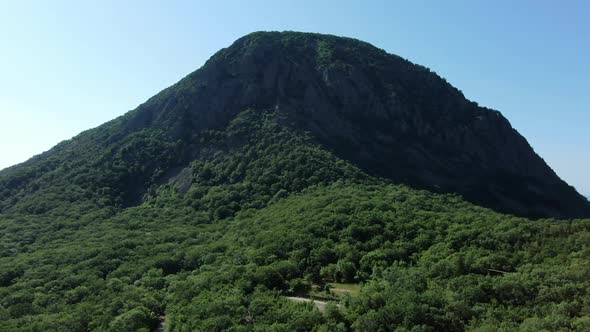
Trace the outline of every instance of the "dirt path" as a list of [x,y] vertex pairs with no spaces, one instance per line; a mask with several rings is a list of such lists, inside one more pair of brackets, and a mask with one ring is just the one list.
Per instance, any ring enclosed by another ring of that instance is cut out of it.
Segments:
[[[328,303],[324,301],[301,297],[287,297],[285,298],[293,302],[300,303],[312,303],[317,307],[319,311],[323,313],[325,310]],[[341,304],[337,304],[338,307]]]
[[353,294],[356,292],[351,290],[350,289],[338,288],[330,288],[330,291],[333,291],[343,293]]

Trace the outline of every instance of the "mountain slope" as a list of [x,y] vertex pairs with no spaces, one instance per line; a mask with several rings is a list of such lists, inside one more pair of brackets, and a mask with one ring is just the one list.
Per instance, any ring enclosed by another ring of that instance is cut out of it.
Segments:
[[[371,176],[317,144],[310,135],[285,125],[285,115],[273,110],[247,110],[239,113],[227,126],[202,133],[197,158],[165,183],[148,191],[143,204],[130,208],[90,207],[85,200],[66,203],[44,213],[30,214],[13,210],[0,214],[0,331],[150,331],[164,315],[168,331],[382,331],[547,330],[588,330],[590,275],[584,267],[590,264],[590,220],[529,220],[501,214],[467,203],[457,196],[420,191]],[[284,296],[302,296],[312,292],[328,298],[334,296],[320,289],[334,283],[352,283],[361,290],[353,296],[335,300],[322,315],[315,307],[290,303]]]
[[[464,98],[462,93],[428,70],[355,39],[291,32],[249,34],[214,55],[203,67],[121,117],[83,133],[26,162],[0,172],[0,331],[149,331],[165,318],[168,331],[393,331],[590,330],[590,274],[590,219],[527,219],[499,213],[464,200],[521,216],[570,218],[589,215],[590,204],[557,176],[498,112],[482,108]],[[291,304],[285,296],[320,296],[329,302],[322,314],[312,305]]]
[[[531,217],[553,217],[566,218],[590,216],[590,204],[552,171],[500,113],[480,107],[464,98],[462,93],[428,70],[357,40],[317,34],[261,32],[247,35],[214,55],[203,67],[120,118],[83,134],[22,165],[0,172],[0,211],[26,211],[30,213],[45,213],[64,201],[86,201],[89,207],[118,206],[125,207],[140,204],[150,188],[166,182],[201,154],[200,142],[205,131],[226,126],[238,113],[248,109],[275,109],[283,115],[290,126],[310,133],[313,139],[340,158],[350,161],[368,174],[428,190],[459,193],[472,202],[504,212]],[[55,189],[67,182],[75,183],[67,192]]]

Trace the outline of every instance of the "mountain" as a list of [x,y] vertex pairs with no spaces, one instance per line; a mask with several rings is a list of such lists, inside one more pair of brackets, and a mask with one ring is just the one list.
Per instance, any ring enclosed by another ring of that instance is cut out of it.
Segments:
[[[342,159],[348,160],[369,174],[427,190],[459,193],[469,201],[501,211],[523,216],[568,218],[590,216],[590,206],[586,200],[557,176],[499,112],[480,107],[464,98],[461,92],[427,69],[357,40],[317,34],[261,32],[247,35],[214,55],[203,67],[122,117],[61,144],[48,152],[12,169],[2,172],[0,206],[3,211],[31,205],[31,198],[69,178],[79,185],[78,192],[95,203],[106,198],[122,206],[138,205],[150,187],[167,181],[202,153],[198,143],[204,131],[224,127],[239,113],[247,109],[272,110],[284,114],[286,124],[311,134],[316,141]],[[79,167],[89,167],[88,174],[78,176]],[[47,210],[35,204],[28,209]]]
[[[165,321],[168,331],[340,331],[589,330],[590,276],[584,266],[590,265],[590,219],[572,219],[590,216],[590,203],[556,176],[500,113],[479,107],[431,71],[357,40],[326,35],[290,32],[255,32],[215,54],[202,68],[117,119],[85,132],[24,163],[0,171],[0,331],[149,331]],[[295,303],[313,297],[328,302],[321,313],[314,305]]]

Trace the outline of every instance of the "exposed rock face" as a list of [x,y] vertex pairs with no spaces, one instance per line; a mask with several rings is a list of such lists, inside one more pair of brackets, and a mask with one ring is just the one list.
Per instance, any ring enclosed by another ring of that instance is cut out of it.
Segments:
[[238,112],[247,108],[277,108],[288,115],[295,126],[311,132],[319,141],[342,157],[351,160],[368,172],[417,187],[444,192],[457,192],[473,202],[505,212],[534,217],[578,217],[590,215],[590,207],[586,200],[557,176],[499,112],[481,107],[465,98],[461,92],[427,69],[357,40],[316,34],[261,32],[247,35],[216,54],[200,69],[140,107],[128,125],[133,127],[160,126],[171,128],[178,137],[187,137],[203,129],[223,125]]
[[[201,68],[110,125],[114,128],[105,144],[118,141],[144,128],[160,129],[176,142],[182,158],[170,157],[165,164],[152,166],[165,173],[173,168],[185,167],[199,152],[198,136],[204,130],[223,126],[244,109],[276,109],[286,115],[288,125],[307,131],[321,143],[340,157],[351,161],[369,173],[420,188],[443,192],[457,192],[472,202],[504,212],[533,217],[590,217],[589,202],[558,177],[499,112],[483,108],[465,98],[461,92],[427,69],[357,40],[325,35],[288,32],[260,32],[245,36],[229,47],[218,52]],[[143,188],[133,195],[140,197]]]

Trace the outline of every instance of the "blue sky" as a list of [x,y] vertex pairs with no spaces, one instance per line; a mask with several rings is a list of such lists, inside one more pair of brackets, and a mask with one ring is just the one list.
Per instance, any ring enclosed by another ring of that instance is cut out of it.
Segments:
[[590,1],[576,1],[304,1],[104,1],[87,2],[79,1],[5,1],[0,4],[0,169],[21,162],[86,129],[97,126],[131,109],[199,67],[215,52],[246,33],[261,30],[293,30],[327,33],[358,38],[432,69],[463,91],[466,96],[482,105],[501,111],[558,174],[582,193],[590,194],[590,113],[588,100],[590,95]]

